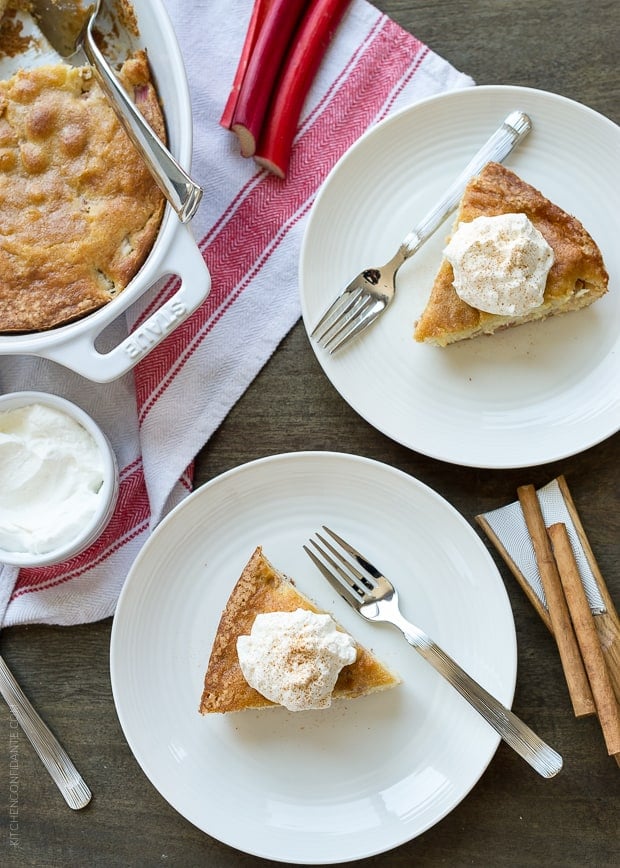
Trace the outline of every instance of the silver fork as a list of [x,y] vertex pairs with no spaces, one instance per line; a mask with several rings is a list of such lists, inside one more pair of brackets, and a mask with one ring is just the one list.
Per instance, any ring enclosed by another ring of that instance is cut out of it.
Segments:
[[85,783],[66,752],[34,709],[10,671],[3,658],[0,655],[0,693],[7,703],[11,712],[23,730],[70,807],[75,810],[85,807],[91,801],[91,791]]
[[405,619],[400,611],[397,591],[389,580],[352,546],[327,527],[322,527],[361,568],[363,572],[353,565],[346,556],[320,534],[315,534],[322,545],[311,538],[310,542],[321,558],[304,544],[304,549],[324,576],[349,605],[368,621],[386,621],[397,627],[411,646],[417,651],[468,701],[508,744],[542,776],[548,778],[555,776],[561,770],[563,762],[561,756],[543,741],[511,711],[497,700],[472,678],[423,631]]
[[439,202],[426,216],[404,239],[395,255],[384,266],[366,268],[355,277],[329,307],[311,332],[311,337],[331,353],[343,347],[374,322],[387,308],[394,299],[396,288],[395,281],[397,272],[405,261],[414,255],[457,206],[470,179],[480,172],[489,161],[501,162],[532,129],[530,118],[519,110],[510,113],[501,125],[478,151]]

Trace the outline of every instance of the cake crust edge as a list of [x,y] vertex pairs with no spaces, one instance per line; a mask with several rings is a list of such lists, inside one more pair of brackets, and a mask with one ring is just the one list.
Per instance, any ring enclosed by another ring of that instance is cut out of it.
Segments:
[[579,220],[550,201],[538,190],[502,164],[491,162],[466,186],[452,229],[452,233],[460,222],[470,222],[478,216],[495,216],[508,213],[525,213],[553,249],[555,260],[547,277],[543,304],[524,316],[502,316],[478,310],[460,299],[453,286],[453,270],[449,262],[443,260],[436,275],[426,306],[414,327],[414,337],[417,342],[433,344],[442,347],[463,340],[588,306],[607,293],[609,277],[599,248]]

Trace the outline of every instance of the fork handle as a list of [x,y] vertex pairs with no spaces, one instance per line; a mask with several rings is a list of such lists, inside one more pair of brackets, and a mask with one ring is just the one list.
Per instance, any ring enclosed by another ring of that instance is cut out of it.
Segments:
[[529,728],[526,724],[472,678],[424,632],[404,619],[399,618],[395,625],[402,631],[405,638],[479,713],[495,730],[507,744],[511,747],[542,776],[548,778],[555,776],[562,768],[562,757]]
[[3,659],[0,655],[0,693],[5,700],[11,712],[23,730],[68,804],[74,810],[84,808],[91,800],[91,791],[85,783],[69,757],[28,700]]
[[474,156],[463,171],[449,188],[443,197],[415,228],[405,238],[401,245],[400,251],[405,259],[413,255],[457,206],[470,179],[479,173],[489,161],[501,162],[529,132],[532,126],[529,117],[524,113],[518,110],[510,113],[504,121]]

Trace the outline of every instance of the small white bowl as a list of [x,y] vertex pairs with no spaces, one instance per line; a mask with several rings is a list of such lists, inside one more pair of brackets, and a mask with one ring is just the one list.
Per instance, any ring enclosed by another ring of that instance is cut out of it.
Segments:
[[36,567],[63,562],[88,548],[100,535],[107,525],[114,511],[118,495],[119,485],[118,467],[114,452],[106,436],[90,416],[79,407],[66,399],[52,394],[33,391],[25,391],[0,395],[0,413],[35,404],[44,405],[63,413],[81,425],[92,437],[102,457],[103,463],[103,481],[98,493],[99,503],[97,510],[86,523],[79,535],[52,550],[39,554],[20,551],[8,551],[0,546],[0,563],[10,564],[22,567]]

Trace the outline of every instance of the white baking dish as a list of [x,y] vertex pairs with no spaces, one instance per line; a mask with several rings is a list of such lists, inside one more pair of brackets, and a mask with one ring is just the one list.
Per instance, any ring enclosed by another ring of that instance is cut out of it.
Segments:
[[[53,360],[96,382],[108,382],[121,376],[134,366],[193,312],[208,295],[211,285],[210,275],[197,245],[188,227],[181,224],[168,204],[157,239],[146,262],[125,290],[107,305],[77,321],[48,331],[16,335],[0,335],[0,354],[18,354],[38,356]],[[192,149],[192,126],[191,107],[185,70],[175,34],[162,0],[132,0],[140,32],[139,38],[131,40],[133,45],[147,49],[153,75],[165,114],[170,150],[184,168],[189,169]],[[153,312],[124,340],[110,351],[101,352],[94,346],[102,331],[161,278],[168,275],[177,275],[181,282],[178,291]]]

